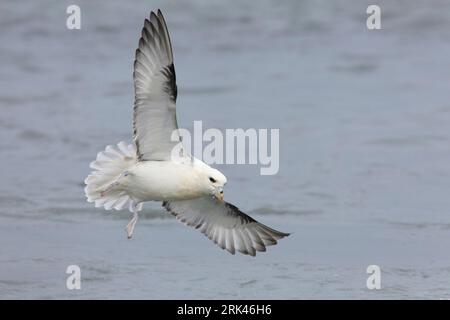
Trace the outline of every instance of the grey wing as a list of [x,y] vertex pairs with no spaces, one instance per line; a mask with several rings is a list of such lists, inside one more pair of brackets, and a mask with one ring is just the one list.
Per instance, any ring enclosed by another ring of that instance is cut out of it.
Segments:
[[255,256],[256,251],[266,251],[266,246],[277,244],[277,240],[290,235],[273,229],[260,223],[239,210],[236,206],[226,202],[218,200],[212,197],[204,197],[190,200],[164,202],[163,206],[179,220],[188,225],[200,229],[201,232],[220,247],[234,254],[236,250],[244,254]]
[[139,160],[166,160],[170,159],[171,152],[174,146],[180,141],[176,116],[176,108],[177,88],[172,49],[167,27],[162,13],[158,10],[157,14],[151,11],[150,18],[145,20],[144,25],[135,58],[133,75],[135,92],[134,114],[133,119],[134,139]]

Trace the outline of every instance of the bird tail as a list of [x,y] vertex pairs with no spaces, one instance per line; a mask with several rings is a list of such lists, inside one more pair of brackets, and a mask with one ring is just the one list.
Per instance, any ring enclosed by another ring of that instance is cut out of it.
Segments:
[[136,163],[137,159],[136,149],[134,144],[127,145],[124,141],[117,143],[117,147],[108,145],[104,151],[98,153],[96,160],[89,165],[93,170],[84,181],[86,185],[85,189],[85,193],[88,202],[95,202],[95,207],[103,207],[107,210],[115,209],[120,210],[128,207],[131,212],[136,203],[133,200],[120,186],[119,181],[122,176],[126,174],[126,171]]

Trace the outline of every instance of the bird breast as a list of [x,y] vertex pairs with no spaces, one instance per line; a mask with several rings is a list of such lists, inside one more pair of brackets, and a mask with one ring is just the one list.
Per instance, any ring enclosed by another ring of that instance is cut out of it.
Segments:
[[184,200],[196,198],[204,195],[204,189],[200,182],[202,181],[198,176],[198,171],[190,164],[180,164],[167,161],[143,161],[138,163],[128,171],[127,180],[125,187],[128,194],[134,198],[141,201],[154,201],[177,200]]

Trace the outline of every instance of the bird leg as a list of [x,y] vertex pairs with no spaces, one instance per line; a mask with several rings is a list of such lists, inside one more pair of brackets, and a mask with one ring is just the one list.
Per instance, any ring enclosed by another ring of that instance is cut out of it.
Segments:
[[103,197],[107,194],[106,193],[110,191],[120,183],[117,180],[115,181],[108,186],[107,188],[100,192],[100,196]]
[[128,239],[131,239],[136,224],[138,219],[138,211],[136,203],[135,205],[134,203],[132,208],[133,210],[133,216],[132,218],[127,225],[125,229],[126,230]]
[[100,195],[103,197],[110,191],[115,188],[115,187],[120,185],[121,181],[123,178],[128,176],[129,174],[129,172],[127,171],[125,171],[117,177],[107,188],[101,191]]

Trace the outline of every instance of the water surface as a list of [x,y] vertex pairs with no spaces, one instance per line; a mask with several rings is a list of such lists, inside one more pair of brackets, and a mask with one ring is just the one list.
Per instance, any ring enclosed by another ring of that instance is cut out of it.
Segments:
[[[82,30],[69,32],[65,27],[67,1],[3,1],[0,12],[0,151],[1,174],[0,187],[0,297],[25,299],[134,298],[238,299],[243,298],[315,299],[320,298],[450,298],[450,165],[450,90],[450,4],[443,1],[378,1],[382,9],[382,30],[368,31],[365,24],[367,1],[244,1],[229,3],[216,1],[183,3],[172,1],[79,1],[82,11]],[[104,212],[85,202],[82,182],[89,171],[88,164],[105,145],[131,139],[132,79],[133,55],[145,16],[153,9],[162,8],[171,32],[179,90],[178,115],[180,127],[191,128],[194,120],[203,120],[204,128],[280,128],[280,172],[273,176],[260,176],[257,165],[218,165],[228,178],[226,198],[262,222],[293,234],[256,258],[230,255],[217,248],[199,233],[179,224],[157,204],[146,205],[143,219],[138,224],[134,240],[128,241],[123,230],[130,214]],[[76,264],[82,268],[82,291],[66,290],[66,266]],[[366,289],[367,265],[378,264],[382,270],[382,290],[372,291]]]

